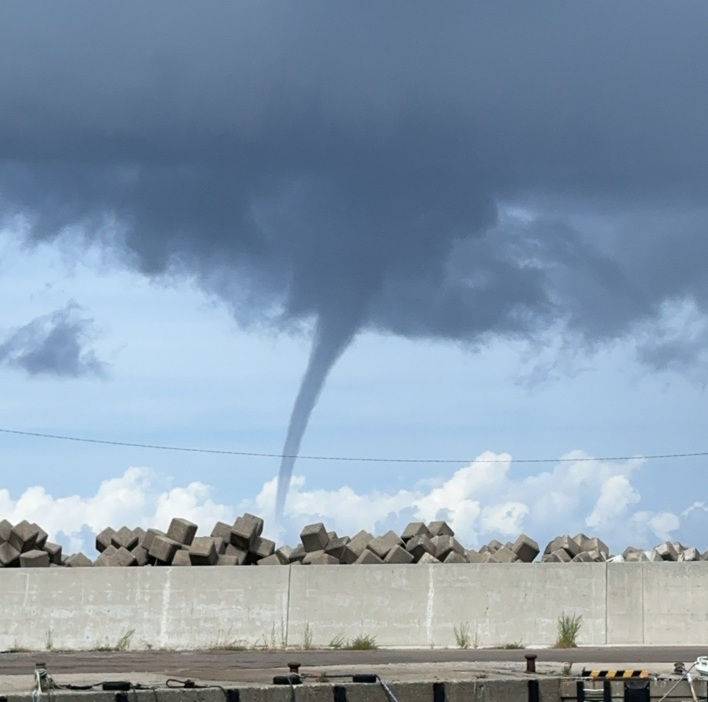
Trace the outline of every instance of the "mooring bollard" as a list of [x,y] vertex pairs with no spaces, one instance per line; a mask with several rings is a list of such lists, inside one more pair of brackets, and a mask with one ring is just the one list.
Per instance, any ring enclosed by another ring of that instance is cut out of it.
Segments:
[[532,674],[536,674],[536,663],[537,655],[533,654],[525,654],[526,664],[526,673]]

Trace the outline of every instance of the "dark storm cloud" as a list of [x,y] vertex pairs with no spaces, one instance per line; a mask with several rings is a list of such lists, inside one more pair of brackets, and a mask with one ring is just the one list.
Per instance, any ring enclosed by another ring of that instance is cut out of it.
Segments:
[[49,375],[64,377],[97,376],[103,378],[105,367],[93,351],[84,347],[94,334],[93,320],[78,318],[78,307],[69,303],[65,308],[37,318],[10,333],[0,344],[0,362],[22,369],[32,376]]
[[[428,4],[252,3],[213,2],[207,5],[123,2],[111,5],[82,2],[53,6],[5,2],[0,14],[0,213],[32,242],[65,234],[105,244],[126,263],[150,275],[190,276],[222,296],[240,322],[288,327],[305,319],[314,321],[314,349],[298,400],[303,427],[331,366],[361,328],[482,343],[492,335],[532,335],[559,322],[588,344],[629,336],[658,317],[667,302],[686,301],[704,312],[708,304],[706,212],[708,207],[708,5],[644,2],[563,4],[461,3],[441,7]],[[504,214],[510,204],[534,213],[530,220],[510,225]],[[693,216],[691,234],[676,228]],[[289,449],[296,453],[300,439],[290,436]]]
[[[110,242],[129,263],[146,272],[185,271],[223,294],[243,321],[271,319],[276,308],[284,325],[294,317],[317,316],[327,305],[363,324],[407,334],[474,338],[481,332],[522,330],[552,316],[551,306],[589,335],[617,334],[671,295],[705,295],[706,278],[698,262],[708,250],[705,228],[685,244],[682,260],[693,265],[689,279],[664,269],[660,283],[648,289],[631,288],[631,280],[658,265],[679,265],[670,224],[650,240],[640,230],[615,233],[622,247],[637,247],[642,255],[630,260],[603,256],[595,242],[537,230],[528,235],[543,240],[536,265],[504,252],[490,238],[499,202],[560,202],[599,214],[699,208],[708,196],[708,106],[703,77],[708,69],[707,12],[700,4],[668,8],[652,3],[566,7],[457,5],[444,14],[422,5],[401,11],[395,7],[351,8],[324,4],[239,6],[213,2],[208,13],[189,6],[126,4],[110,7],[78,2],[58,10],[4,4],[0,26],[0,159],[0,195],[5,218],[22,213],[30,224],[29,238],[52,238],[68,227]],[[556,289],[548,268],[590,271],[594,289]],[[588,295],[598,290],[621,303],[602,324]],[[468,242],[465,270],[449,259]]]

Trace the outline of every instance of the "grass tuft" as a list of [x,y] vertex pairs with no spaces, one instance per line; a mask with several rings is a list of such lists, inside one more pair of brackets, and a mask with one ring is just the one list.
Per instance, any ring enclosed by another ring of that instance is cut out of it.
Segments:
[[333,649],[338,650],[344,649],[347,643],[344,633],[340,633],[335,636],[331,640],[329,644],[329,648]]
[[347,644],[343,647],[347,650],[374,650],[378,649],[375,636],[367,635],[361,635],[347,642]]
[[555,648],[573,648],[577,647],[577,637],[582,625],[582,615],[571,614],[567,616],[564,611],[558,619],[557,626],[557,639],[555,644]]
[[468,649],[471,643],[470,632],[470,626],[468,622],[465,622],[458,625],[454,625],[453,629],[457,647],[463,649]]

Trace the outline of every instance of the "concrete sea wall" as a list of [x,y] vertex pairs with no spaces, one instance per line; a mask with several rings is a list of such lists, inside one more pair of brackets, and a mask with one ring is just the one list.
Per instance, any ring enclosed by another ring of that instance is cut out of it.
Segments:
[[285,566],[276,568],[21,568],[0,570],[0,650],[92,649],[97,647],[164,648],[185,649],[243,647],[326,646],[339,637],[375,636],[378,645],[393,647],[456,647],[455,628],[466,627],[472,646],[502,646],[506,644],[553,645],[558,617],[563,613],[583,616],[579,645],[708,645],[708,562],[646,562],[640,563],[512,564],[407,565],[373,565],[354,568]]

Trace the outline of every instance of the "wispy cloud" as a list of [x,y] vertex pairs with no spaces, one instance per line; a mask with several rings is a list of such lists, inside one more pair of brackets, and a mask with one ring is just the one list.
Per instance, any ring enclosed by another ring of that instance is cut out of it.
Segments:
[[0,362],[22,369],[31,376],[44,375],[52,375],[62,377],[96,376],[101,377],[105,376],[106,366],[97,356],[94,350],[85,347],[96,335],[93,319],[79,317],[80,307],[71,301],[63,308],[36,318],[27,324],[11,331],[0,345]]

